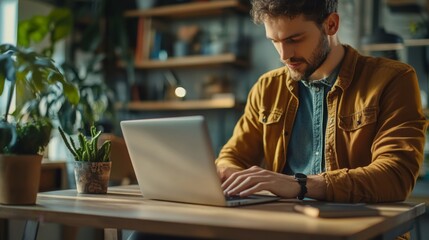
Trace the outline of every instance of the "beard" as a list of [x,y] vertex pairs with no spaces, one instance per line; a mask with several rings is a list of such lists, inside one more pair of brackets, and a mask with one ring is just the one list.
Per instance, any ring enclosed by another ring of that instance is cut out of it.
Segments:
[[[329,44],[327,35],[322,32],[319,42],[310,58],[307,60],[304,58],[295,58],[293,57],[289,59],[289,62],[296,63],[303,63],[307,65],[307,66],[303,71],[295,70],[289,68],[292,80],[297,81],[303,80],[307,80],[323,63],[325,61],[331,50]],[[286,64],[285,62],[282,63]]]

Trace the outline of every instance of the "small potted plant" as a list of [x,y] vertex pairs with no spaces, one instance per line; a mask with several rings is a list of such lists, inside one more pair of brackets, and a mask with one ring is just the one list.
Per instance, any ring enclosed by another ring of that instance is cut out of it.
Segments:
[[[36,202],[37,193],[39,189],[39,183],[43,151],[50,139],[50,134],[52,127],[50,119],[45,117],[31,115],[25,112],[16,111],[11,116],[9,113],[16,85],[16,95],[17,109],[29,99],[35,99],[51,85],[57,84],[62,87],[65,96],[72,104],[76,104],[79,100],[79,95],[76,88],[71,84],[67,82],[61,72],[55,65],[52,59],[43,56],[29,49],[19,48],[9,44],[2,44],[0,47],[0,95],[7,94],[4,108],[4,114],[0,118],[0,204],[28,205]],[[9,87],[6,87],[6,80],[10,82]]]
[[86,138],[81,131],[78,136],[79,145],[78,147],[72,137],[68,136],[67,138],[66,134],[61,127],[58,128],[61,136],[65,143],[65,144],[73,156],[75,161],[75,167],[74,169],[77,189],[78,193],[89,193],[102,194],[107,193],[111,167],[111,162],[109,158],[111,147],[111,142],[107,139],[99,148],[97,144],[102,131],[97,131],[96,127],[92,125],[90,130],[91,136]]

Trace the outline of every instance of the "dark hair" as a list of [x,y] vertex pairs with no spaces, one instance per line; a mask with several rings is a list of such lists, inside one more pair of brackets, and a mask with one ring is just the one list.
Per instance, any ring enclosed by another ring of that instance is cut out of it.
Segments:
[[252,6],[251,15],[254,22],[258,24],[263,23],[266,17],[277,17],[286,16],[292,19],[302,14],[304,15],[306,19],[312,21],[316,22],[316,24],[321,25],[326,18],[332,13],[337,11],[338,0],[251,0]]

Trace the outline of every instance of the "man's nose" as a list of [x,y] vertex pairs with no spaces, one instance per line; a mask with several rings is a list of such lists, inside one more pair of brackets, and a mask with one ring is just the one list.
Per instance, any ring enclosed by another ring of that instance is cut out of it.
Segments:
[[293,57],[294,53],[294,51],[293,47],[286,45],[288,44],[283,43],[281,45],[280,43],[279,51],[280,59],[283,61],[285,61],[290,58]]

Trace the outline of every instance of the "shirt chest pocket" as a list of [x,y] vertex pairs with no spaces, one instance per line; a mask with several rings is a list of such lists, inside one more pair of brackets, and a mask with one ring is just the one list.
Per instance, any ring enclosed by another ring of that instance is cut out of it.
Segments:
[[344,130],[347,131],[352,131],[357,130],[363,127],[376,122],[377,120],[377,108],[375,107],[368,107],[360,111],[359,111],[347,116],[340,116],[339,119],[339,127]]
[[266,110],[261,110],[259,113],[259,122],[265,125],[270,125],[279,122],[283,113],[283,110],[281,109],[274,109],[270,111]]

